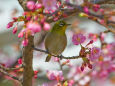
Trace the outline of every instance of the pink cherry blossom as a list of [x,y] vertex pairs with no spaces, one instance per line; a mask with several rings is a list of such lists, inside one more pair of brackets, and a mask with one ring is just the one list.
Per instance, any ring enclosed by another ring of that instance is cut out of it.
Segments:
[[106,78],[109,74],[110,73],[106,70],[102,70],[99,74],[99,77],[104,78]]
[[100,7],[100,5],[95,4],[93,7],[93,9],[96,13],[99,9]]
[[75,81],[73,80],[69,80],[68,85],[69,86],[73,86]]
[[38,9],[42,7],[42,4],[37,3],[35,6],[35,9]]
[[23,47],[24,46],[27,46],[28,44],[28,39],[24,39],[22,42]]
[[28,9],[33,10],[35,7],[35,2],[33,1],[28,1],[26,6],[27,6]]
[[49,10],[49,11],[57,9],[56,8],[57,0],[42,0],[42,3],[45,8],[45,9]]
[[22,29],[18,35],[18,38],[22,38],[23,37],[25,32],[26,32],[26,29]]
[[46,31],[50,30],[51,26],[50,28],[50,24],[49,24],[46,22],[45,21],[43,28],[45,31]]
[[88,38],[94,41],[97,41],[98,35],[93,33],[89,33]]
[[47,76],[49,80],[58,80],[63,81],[64,78],[63,75],[62,71],[56,71],[52,70],[54,71],[49,70],[48,72],[47,70]]
[[18,38],[22,38],[24,34],[21,32],[18,34]]
[[110,70],[112,68],[113,62],[109,61],[103,61],[99,63],[100,66],[102,70]]
[[90,56],[90,60],[93,60],[91,61],[98,59],[100,57],[101,53],[101,49],[96,47],[94,47],[91,49]]
[[72,38],[72,40],[73,44],[78,45],[82,43],[87,39],[85,38],[87,37],[83,36],[84,35],[80,33],[78,34],[74,34]]
[[31,21],[27,23],[27,29],[28,29],[34,34],[41,31],[41,27],[40,24],[39,24],[36,22]]
[[108,55],[111,57],[115,57],[115,42],[114,42],[112,43],[111,43],[107,45]]
[[106,34],[105,33],[101,33],[100,36],[100,40],[103,41],[104,41]]

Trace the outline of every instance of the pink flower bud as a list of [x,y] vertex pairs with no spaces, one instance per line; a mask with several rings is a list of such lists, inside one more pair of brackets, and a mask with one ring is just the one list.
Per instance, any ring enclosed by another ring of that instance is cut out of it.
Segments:
[[95,41],[91,40],[86,46],[87,46],[93,43]]
[[51,13],[47,10],[45,10],[45,13]]
[[106,35],[105,33],[101,33],[100,37],[101,41],[104,41],[104,39]]
[[13,30],[13,32],[12,30],[13,34],[16,34],[17,30],[17,25]]
[[41,24],[44,24],[45,18],[42,18],[40,21]]
[[14,22],[10,22],[7,24],[7,28],[8,28],[12,27]]
[[26,39],[22,41],[22,45],[24,46],[27,46],[28,44],[28,39]]
[[34,77],[36,80],[38,76],[36,75],[34,75]]
[[24,34],[22,33],[24,32],[20,32],[18,35],[18,38],[22,38]]
[[84,71],[84,66],[81,66],[81,71]]
[[49,26],[51,25],[45,22],[43,28],[45,31],[51,30],[50,29],[51,27]]
[[18,64],[22,64],[22,59],[20,59],[22,58],[18,59]]
[[60,18],[56,17],[52,20],[56,21]]
[[27,16],[26,19],[26,20],[30,21],[31,20],[31,16]]
[[29,13],[25,11],[23,14],[24,16],[28,14]]
[[99,19],[100,24],[103,24],[101,25],[105,24],[105,22],[102,18],[100,21]]
[[104,14],[104,9],[101,8],[99,11],[103,14]]
[[101,5],[97,5],[97,4],[93,6],[93,10],[96,12],[99,10],[100,6]]
[[15,22],[19,19],[17,17],[13,17],[14,22]]
[[59,58],[55,57],[54,60],[55,62],[59,62]]
[[34,70],[34,74],[37,75],[38,73],[37,69],[35,72]]
[[88,14],[89,12],[89,11],[88,7],[85,7],[83,8],[84,12]]
[[92,69],[92,65],[90,64],[88,64],[88,68]]
[[34,10],[35,6],[35,2],[33,1],[28,1],[26,6],[27,6],[28,9],[33,10]]
[[38,20],[38,16],[35,16],[34,19],[36,22]]

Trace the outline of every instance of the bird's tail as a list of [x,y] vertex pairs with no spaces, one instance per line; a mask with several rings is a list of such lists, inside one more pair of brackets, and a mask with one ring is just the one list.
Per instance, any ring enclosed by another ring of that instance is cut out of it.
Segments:
[[45,62],[49,62],[51,58],[51,55],[49,53],[48,56],[46,58]]

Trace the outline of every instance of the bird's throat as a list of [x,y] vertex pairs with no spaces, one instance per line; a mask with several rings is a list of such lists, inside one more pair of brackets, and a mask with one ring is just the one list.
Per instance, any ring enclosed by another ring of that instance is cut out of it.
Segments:
[[61,35],[65,35],[66,27],[61,27],[63,28],[56,29],[51,31],[51,32],[56,33]]

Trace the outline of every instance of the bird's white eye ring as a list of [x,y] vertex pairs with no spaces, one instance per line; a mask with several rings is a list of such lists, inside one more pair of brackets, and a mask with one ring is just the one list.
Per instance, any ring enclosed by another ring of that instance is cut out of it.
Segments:
[[59,26],[64,26],[64,23],[60,23]]

